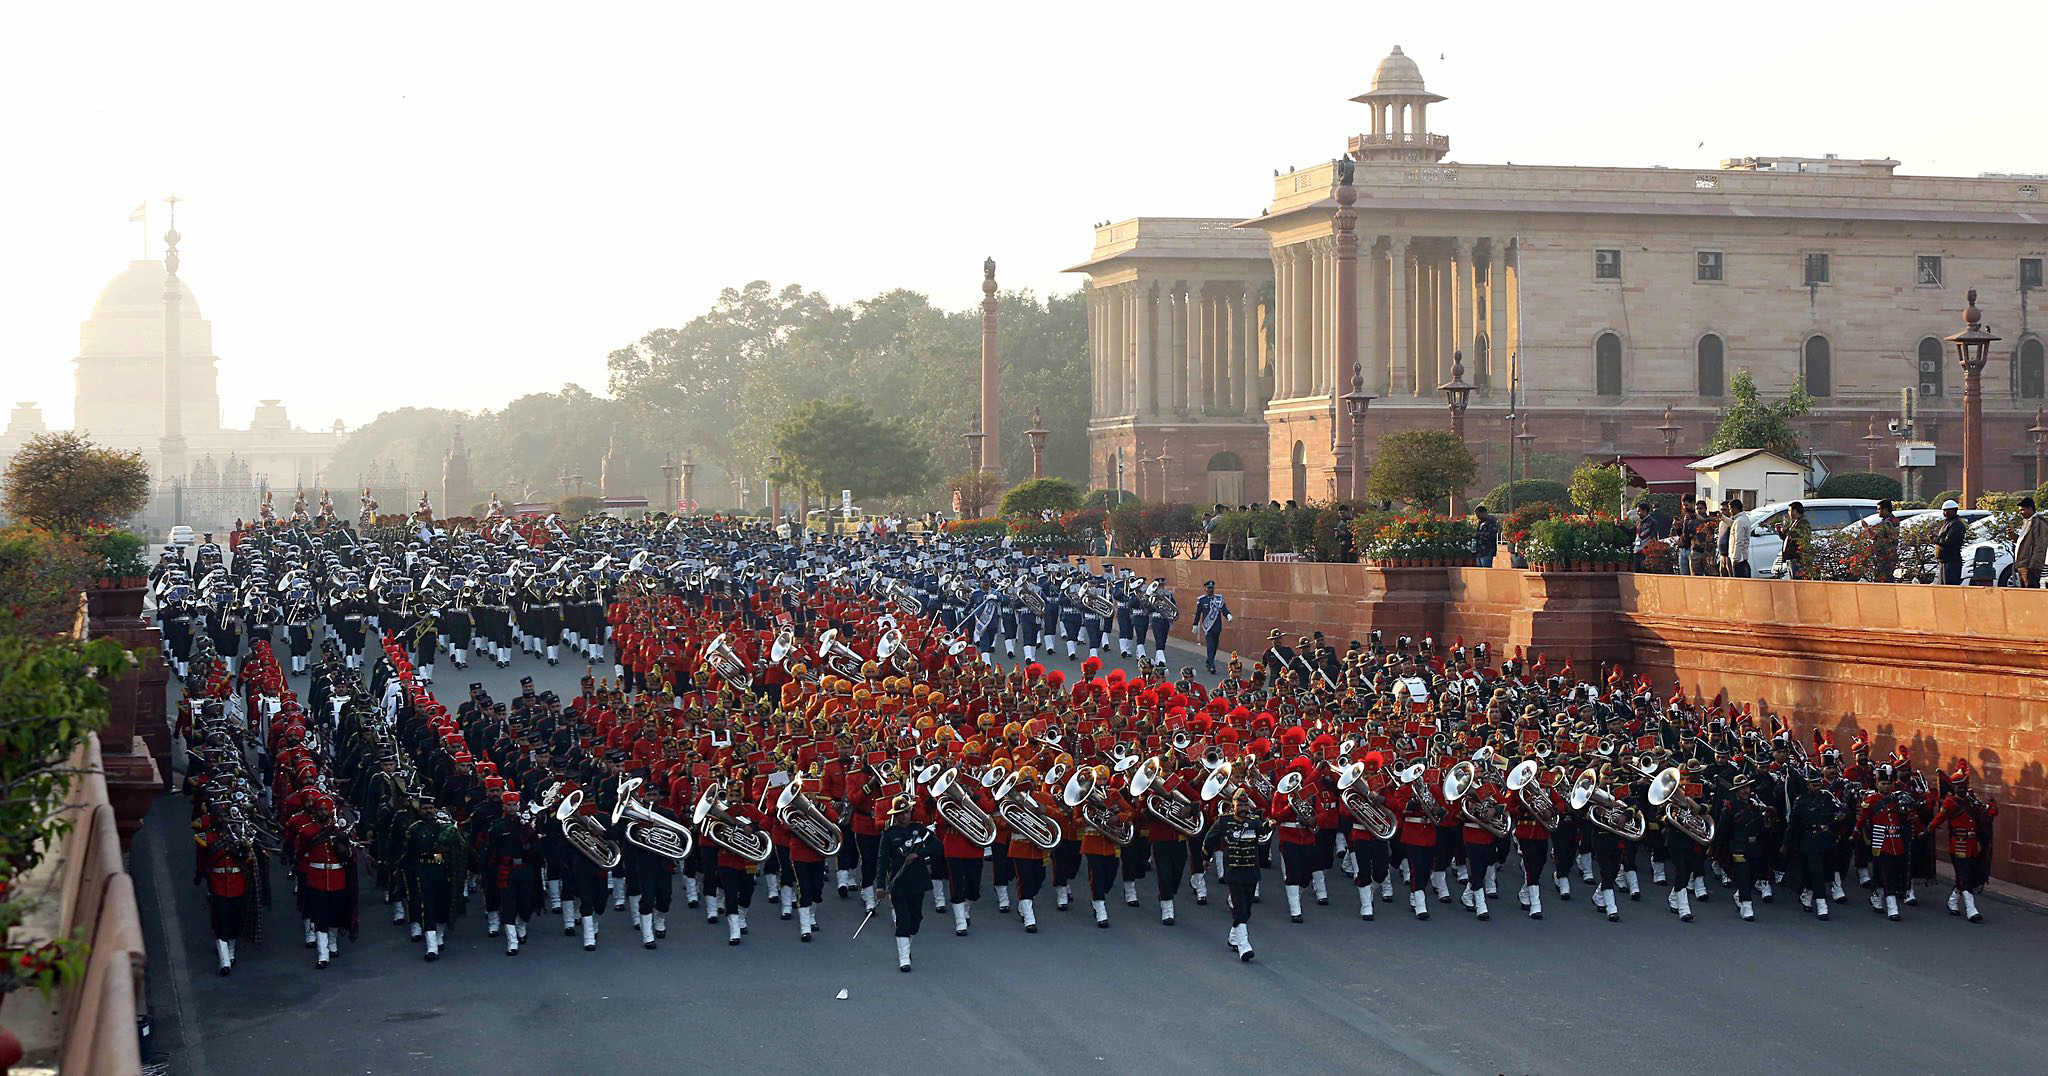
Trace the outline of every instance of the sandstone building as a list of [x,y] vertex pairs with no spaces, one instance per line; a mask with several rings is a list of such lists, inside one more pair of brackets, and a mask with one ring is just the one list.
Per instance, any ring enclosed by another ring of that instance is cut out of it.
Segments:
[[[1928,177],[1897,175],[1898,161],[1764,156],[1724,161],[1718,170],[1458,164],[1428,114],[1444,97],[1428,92],[1416,64],[1396,48],[1373,73],[1365,128],[1340,148],[1357,163],[1357,358],[1370,404],[1365,447],[1390,430],[1448,426],[1444,385],[1458,353],[1474,391],[1465,424],[1486,484],[1504,476],[1511,437],[1525,433],[1516,450],[1568,454],[1662,453],[1669,433],[1678,452],[1703,452],[1736,372],[1747,369],[1773,398],[1802,376],[1817,402],[1803,429],[1827,469],[1897,471],[1887,424],[1913,389],[1920,437],[1938,444],[1937,466],[1920,477],[1927,492],[1960,484],[1962,372],[1942,338],[1960,329],[1965,290],[1977,288],[1988,327],[2001,338],[1983,375],[1989,489],[2037,484],[2030,428],[2043,396],[2044,326],[2033,321],[2048,253],[2048,179],[2024,176]],[[1138,218],[1097,226],[1092,256],[1071,270],[1088,274],[1094,373],[1090,482],[1167,500],[1328,499],[1334,488],[1334,421],[1352,372],[1338,369],[1334,215],[1337,161],[1275,175],[1270,207],[1255,220]],[[1524,425],[1508,429],[1509,386],[1518,376]]]

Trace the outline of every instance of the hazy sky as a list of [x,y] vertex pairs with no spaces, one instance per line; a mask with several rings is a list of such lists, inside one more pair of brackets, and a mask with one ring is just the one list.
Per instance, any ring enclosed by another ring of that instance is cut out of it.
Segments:
[[756,278],[805,284],[843,303],[902,285],[956,308],[977,302],[981,258],[994,255],[1005,287],[1071,289],[1097,220],[1144,214],[1249,216],[1270,202],[1271,170],[1334,157],[1368,117],[1352,102],[1391,45],[1401,44],[1447,101],[1429,112],[1458,160],[1700,167],[1743,154],[1896,156],[1906,173],[2048,172],[2046,4],[1745,3],[1629,5],[1423,4],[1135,2],[969,4],[414,3],[396,5],[11,3],[0,16],[0,232],[0,358],[11,400],[39,400],[53,426],[70,422],[77,332],[101,286],[142,250],[129,210],[150,200],[150,257],[160,257],[164,195],[179,194],[185,275],[213,326],[226,422],[245,426],[256,398],[284,397],[297,424],[359,423],[401,404],[480,407],[573,381],[602,392],[608,350],[702,311],[722,288]]

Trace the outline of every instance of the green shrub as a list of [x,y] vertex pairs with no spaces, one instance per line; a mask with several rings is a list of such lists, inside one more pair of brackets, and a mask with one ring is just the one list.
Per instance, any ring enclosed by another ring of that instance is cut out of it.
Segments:
[[1903,487],[1895,477],[1874,472],[1845,472],[1833,475],[1816,490],[1815,497],[1838,498],[1890,499],[1895,502],[1903,498]]
[[1094,508],[1108,510],[1122,503],[1138,500],[1136,495],[1129,490],[1119,491],[1112,489],[1102,488],[1089,491],[1081,500],[1081,506],[1085,508]]
[[1542,478],[1529,478],[1500,484],[1489,491],[1482,503],[1495,513],[1504,513],[1524,505],[1539,503],[1549,503],[1566,509],[1571,505],[1570,490],[1564,483]]
[[1626,478],[1619,466],[1612,464],[1598,464],[1587,460],[1574,471],[1569,491],[1572,505],[1582,513],[1619,512],[1622,492],[1626,487]]
[[1074,511],[1082,505],[1082,492],[1069,480],[1057,477],[1031,479],[1012,487],[1001,499],[999,514],[1005,516],[1038,516],[1048,510],[1058,514]]
[[1960,489],[1947,489],[1934,494],[1927,502],[1928,507],[1938,508],[1946,501],[1953,500],[1962,506],[1963,500]]

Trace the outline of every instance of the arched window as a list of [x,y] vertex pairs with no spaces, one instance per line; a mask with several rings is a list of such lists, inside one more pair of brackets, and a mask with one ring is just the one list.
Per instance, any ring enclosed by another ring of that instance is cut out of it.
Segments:
[[1724,343],[1718,335],[1709,334],[1700,338],[1696,346],[1696,359],[1698,394],[1703,397],[1719,397],[1724,395],[1726,384],[1724,369]]
[[1473,383],[1483,388],[1490,385],[1492,372],[1489,339],[1483,332],[1475,338],[1474,346]]
[[1596,339],[1596,392],[1602,396],[1618,396],[1622,394],[1622,345],[1618,336],[1612,332],[1603,334]]
[[2044,345],[2041,339],[2030,337],[2021,342],[2019,368],[2019,389],[2021,398],[2038,400],[2044,398]]
[[1292,450],[1291,469],[1291,497],[1298,504],[1307,504],[1307,461],[1305,443],[1296,441]]
[[1938,398],[1944,395],[1945,382],[1946,350],[1942,339],[1930,336],[1922,339],[1917,347],[1917,379],[1920,396],[1924,398]]
[[1831,346],[1824,336],[1816,335],[1808,339],[1804,345],[1802,371],[1806,390],[1815,397],[1827,397],[1832,394],[1831,373]]

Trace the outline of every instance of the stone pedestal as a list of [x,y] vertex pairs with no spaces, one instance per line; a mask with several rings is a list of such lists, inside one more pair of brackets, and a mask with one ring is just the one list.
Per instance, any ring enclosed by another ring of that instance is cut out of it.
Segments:
[[1525,602],[1509,616],[1507,645],[1525,647],[1532,660],[1538,653],[1548,657],[1553,668],[1568,660],[1582,669],[1592,669],[1600,663],[1627,663],[1634,652],[1619,623],[1619,573],[1524,572]]
[[137,665],[109,683],[109,721],[99,734],[102,762],[111,803],[124,850],[128,847],[155,797],[165,791],[170,772],[170,730],[166,719],[168,671],[163,661],[160,632],[138,619],[115,617],[90,621],[90,635],[117,641],[136,655]]
[[[1363,574],[1366,592],[1359,602],[1358,631],[1361,639],[1378,629],[1389,646],[1401,636],[1411,636],[1417,641],[1441,636],[1444,628],[1444,613],[1450,598],[1449,570],[1445,568],[1403,568],[1370,566],[1350,569]],[[1345,633],[1345,625],[1316,625],[1341,636]],[[1334,644],[1342,646],[1345,640],[1338,638]]]

